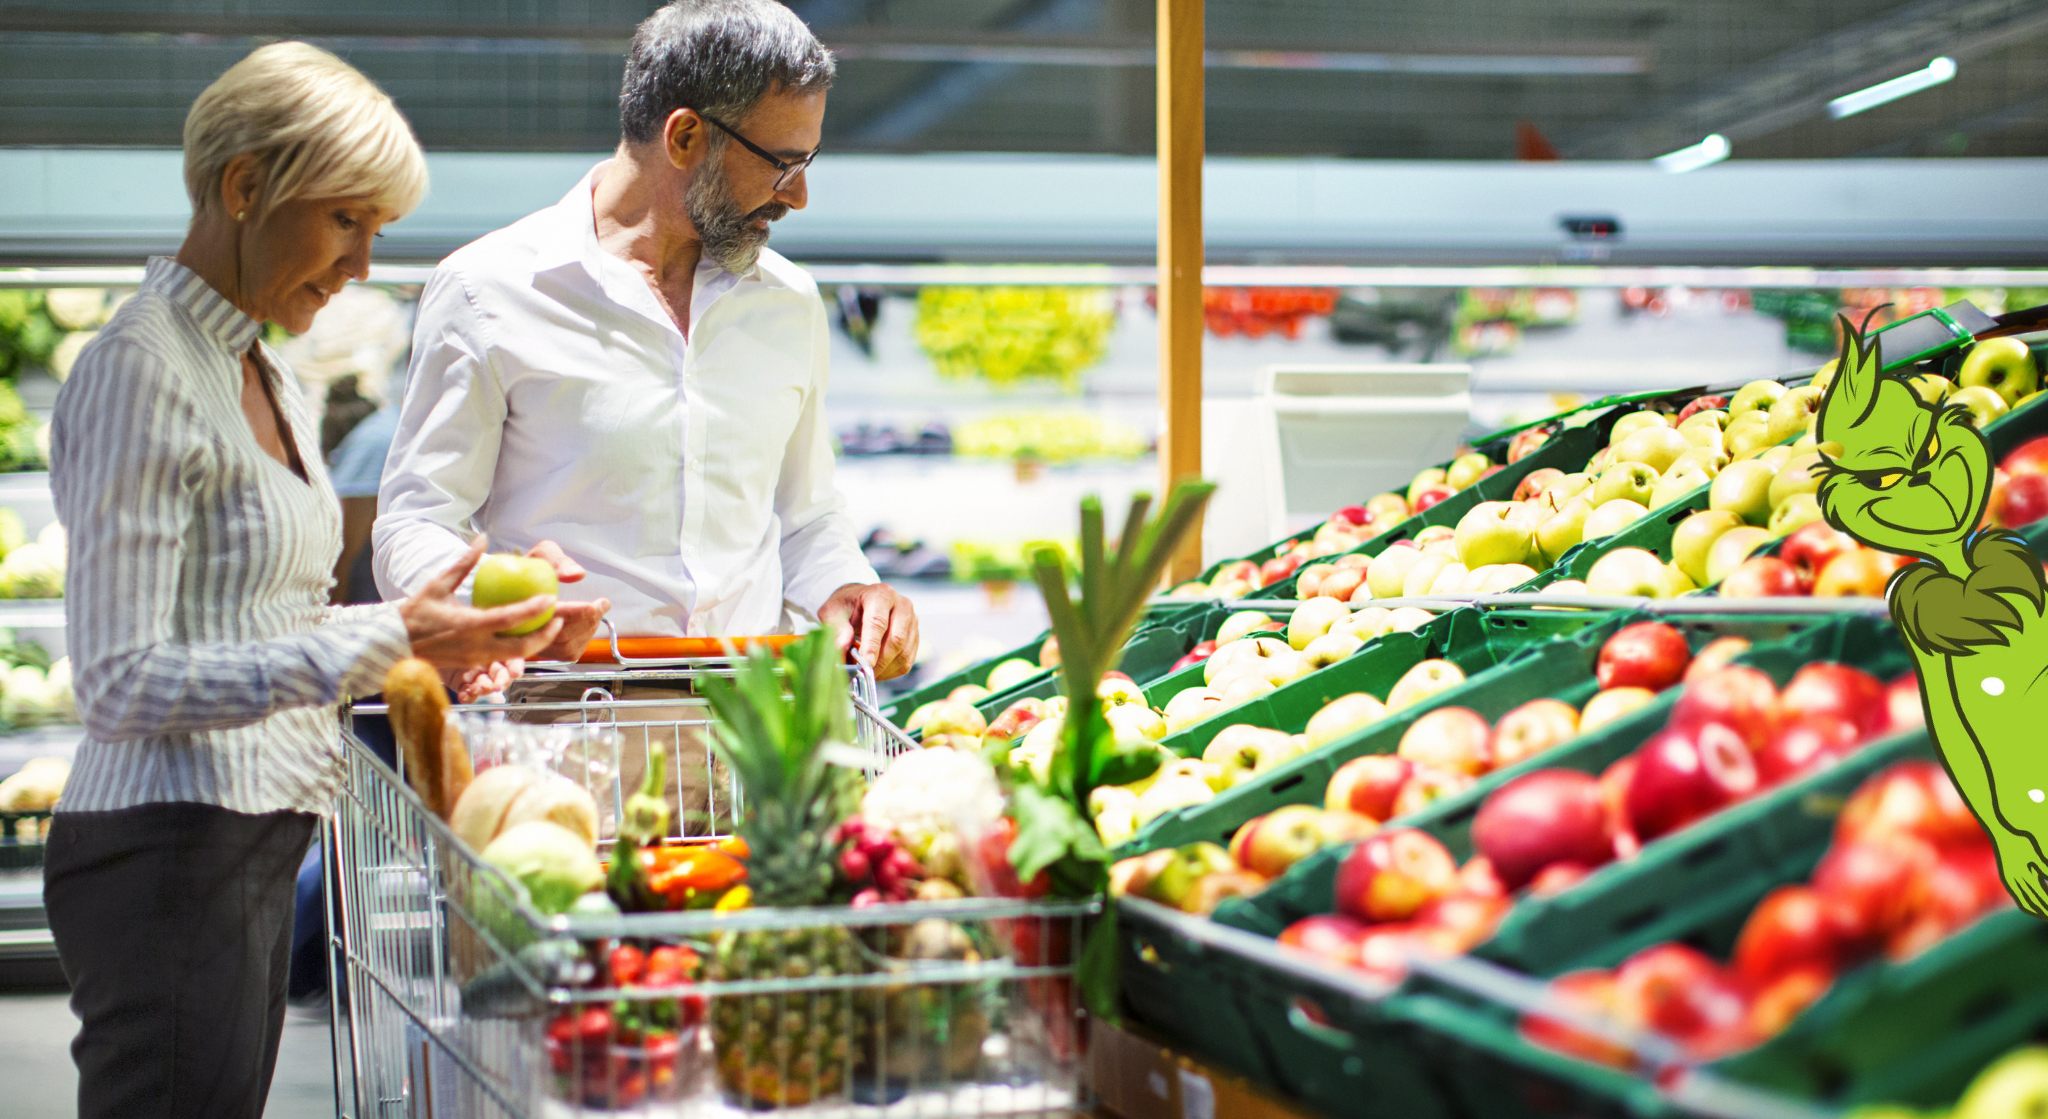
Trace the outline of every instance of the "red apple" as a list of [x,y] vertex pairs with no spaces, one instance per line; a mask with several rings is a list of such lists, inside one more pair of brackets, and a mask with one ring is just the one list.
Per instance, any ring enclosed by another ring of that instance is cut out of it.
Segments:
[[1684,682],[1689,684],[1694,680],[1729,664],[1752,647],[1750,639],[1738,636],[1724,636],[1715,639],[1703,647],[1695,654],[1686,671]]
[[1724,577],[1718,594],[1731,600],[1767,597],[1796,597],[1805,595],[1808,588],[1795,568],[1782,559],[1774,556],[1752,556],[1745,559]]
[[[1519,1024],[1520,1034],[1533,1044],[1593,1062],[1624,1069],[1634,1065],[1633,1053],[1625,1047],[1579,1030],[1560,1020],[1532,1014],[1523,1016]],[[1550,981],[1549,992],[1558,1002],[1587,1014],[1606,1017],[1621,1025],[1641,1025],[1629,1020],[1621,999],[1615,974],[1604,970],[1588,970],[1568,973]]]
[[1896,732],[1922,726],[1925,722],[1924,708],[1916,674],[1910,671],[1890,682],[1886,689],[1886,707],[1888,715],[1887,732]]
[[1908,561],[1872,549],[1860,547],[1831,559],[1814,580],[1813,597],[1853,597],[1882,598],[1891,574]]
[[1417,494],[1410,507],[1414,513],[1420,513],[1456,494],[1457,492],[1442,484],[1425,488]]
[[1938,857],[1933,846],[1911,834],[1897,833],[1885,836],[1835,844],[1815,870],[1810,880],[1813,888],[1847,906],[1859,937],[1869,943],[1880,943],[1915,916],[1927,898],[1928,882]]
[[1298,554],[1288,554],[1267,561],[1260,567],[1260,587],[1270,586],[1283,580],[1294,573],[1301,566],[1304,557]]
[[1464,954],[1490,938],[1500,921],[1512,907],[1512,902],[1504,897],[1489,897],[1453,892],[1431,902],[1416,914],[1412,924],[1426,936],[1434,947],[1448,955]]
[[1246,822],[1232,837],[1228,851],[1240,867],[1268,878],[1278,877],[1293,865],[1322,847],[1324,843],[1321,827],[1323,810],[1311,805],[1287,805]]
[[1998,466],[2013,477],[2048,474],[2048,436],[2038,436],[2023,443],[2005,456]]
[[1793,566],[1811,583],[1832,559],[1861,547],[1852,537],[1823,522],[1812,522],[1788,535],[1780,550],[1780,557]]
[[1371,922],[1405,921],[1430,902],[1452,891],[1457,881],[1457,864],[1439,841],[1420,830],[1403,828],[1378,833],[1353,845],[1338,868],[1335,892],[1338,911]]
[[1849,798],[1837,819],[1835,837],[1837,843],[1878,840],[1897,834],[1909,835],[1943,849],[1973,846],[1987,842],[1986,835],[1940,764],[1929,759],[1900,762],[1866,780]]
[[1277,938],[1280,943],[1309,953],[1324,961],[1344,966],[1356,966],[1359,961],[1359,945],[1369,926],[1353,918],[1340,914],[1308,916],[1288,926]]
[[1429,767],[1476,777],[1488,771],[1492,765],[1489,745],[1492,729],[1484,718],[1469,708],[1454,706],[1434,709],[1416,719],[1404,733],[1396,752],[1421,767]]
[[1631,1017],[1675,1040],[1693,1054],[1718,1053],[1745,1030],[1749,1008],[1737,982],[1709,957],[1689,946],[1669,942],[1648,948],[1625,961],[1616,972],[1617,997]]
[[1325,808],[1349,811],[1383,822],[1392,817],[1396,798],[1413,771],[1413,762],[1396,755],[1366,755],[1348,760],[1334,772],[1326,788]]
[[1630,754],[1617,760],[1601,773],[1599,780],[1603,806],[1610,834],[1615,836],[1616,858],[1633,858],[1639,843],[1633,832],[1627,811],[1627,793],[1637,765],[1636,755]]
[[1202,662],[1205,658],[1191,652],[1176,660],[1169,668],[1169,674],[1175,673]]
[[1758,1042],[1774,1037],[1785,1029],[1808,1007],[1825,995],[1834,982],[1835,973],[1824,968],[1808,967],[1783,973],[1770,983],[1755,992],[1752,998],[1748,1023],[1748,1034]]
[[1546,867],[1532,879],[1529,887],[1532,896],[1541,898],[1555,895],[1577,884],[1591,873],[1589,867],[1576,863],[1555,863]]
[[1776,721],[1777,689],[1768,674],[1751,666],[1731,665],[1687,683],[1673,710],[1667,726],[1675,730],[1689,730],[1711,723],[1719,723],[1734,728],[1752,750],[1762,749]]
[[1573,863],[1589,867],[1609,861],[1613,850],[1597,778],[1577,770],[1545,769],[1519,777],[1488,796],[1470,825],[1474,850],[1492,863],[1504,886],[1513,891],[1524,885],[1553,863]]
[[1393,818],[1399,818],[1422,810],[1438,800],[1462,793],[1476,784],[1477,779],[1469,774],[1418,765],[1397,795],[1392,808]]
[[1490,754],[1494,768],[1503,768],[1517,764],[1566,742],[1578,734],[1579,712],[1565,702],[1551,698],[1540,698],[1523,704],[1505,713],[1493,728],[1489,744]]
[[1552,483],[1565,476],[1565,472],[1559,469],[1547,467],[1532,471],[1521,480],[1513,494],[1513,501],[1525,501],[1535,497]]
[[1407,975],[1409,957],[1426,949],[1420,931],[1406,922],[1370,925],[1360,939],[1357,968],[1368,976],[1390,986],[1399,984]]
[[1675,627],[1659,622],[1640,622],[1623,627],[1608,638],[1601,648],[1596,661],[1596,678],[1601,688],[1639,687],[1657,691],[1680,681],[1691,658],[1691,651],[1683,635]]
[[1331,520],[1342,520],[1354,526],[1362,526],[1372,523],[1374,517],[1363,505],[1347,505],[1336,510],[1332,516]]
[[1754,792],[1758,782],[1753,756],[1737,733],[1717,722],[1689,729],[1665,729],[1636,752],[1637,765],[1629,783],[1626,805],[1632,834],[1646,842],[1678,829]]
[[1867,737],[1882,733],[1889,721],[1883,684],[1875,677],[1857,668],[1833,662],[1814,662],[1801,667],[1778,697],[1778,708],[1781,718],[1788,720],[1823,717],[1842,720],[1854,726],[1860,736]]
[[1674,425],[1681,423],[1700,411],[1727,408],[1729,398],[1719,395],[1706,395],[1696,398],[1680,409],[1674,420]]
[[1852,724],[1831,715],[1817,714],[1795,722],[1783,723],[1776,728],[1766,746],[1755,755],[1760,785],[1768,787],[1798,775],[1834,764],[1852,753],[1861,736]]
[[1803,968],[1817,968],[1831,972],[1839,970],[1848,960],[1855,934],[1855,919],[1842,902],[1803,885],[1779,886],[1765,896],[1751,913],[1737,939],[1731,962],[1736,974],[1755,989],[1763,988],[1782,975]]
[[1508,892],[1490,861],[1483,856],[1478,856],[1469,860],[1459,871],[1457,893],[1478,897],[1506,897]]
[[1988,509],[1991,524],[1998,527],[2013,528],[2031,524],[2048,516],[2048,474],[2028,474],[2012,477],[2002,486],[1994,484],[1991,491]]
[[1527,429],[1512,436],[1505,456],[1506,463],[1516,463],[1542,446],[1549,439],[1551,432],[1541,427]]
[[1336,599],[1341,602],[1348,601],[1366,579],[1366,569],[1362,567],[1347,567],[1337,569],[1326,575],[1316,587],[1316,597]]

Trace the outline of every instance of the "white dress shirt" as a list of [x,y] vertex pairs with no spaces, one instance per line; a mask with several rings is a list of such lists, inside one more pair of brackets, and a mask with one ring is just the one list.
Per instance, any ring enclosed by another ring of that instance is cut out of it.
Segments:
[[51,474],[55,507],[69,534],[65,610],[79,706],[86,731],[57,811],[104,811],[165,802],[206,803],[239,812],[330,811],[341,781],[338,698],[380,691],[383,676],[410,648],[396,604],[335,608],[326,604],[342,536],[339,505],[320,463],[317,429],[294,379],[274,350],[259,347],[272,390],[308,475],[304,480],[261,448],[242,409],[242,355],[254,345],[260,328],[192,272],[168,259],[151,259],[141,288],[85,348],[58,396],[52,423]]
[[412,592],[458,558],[475,532],[488,532],[493,550],[523,549],[553,539],[589,573],[564,591],[577,598],[609,597],[622,635],[746,635],[787,631],[844,584],[875,582],[833,483],[834,462],[823,411],[829,341],[826,311],[809,276],[770,250],[742,277],[705,260],[695,274],[687,340],[636,270],[599,247],[592,193],[607,164],[600,164],[558,204],[460,249],[438,266],[419,304],[410,376],[383,480],[373,536],[377,584],[388,598]]

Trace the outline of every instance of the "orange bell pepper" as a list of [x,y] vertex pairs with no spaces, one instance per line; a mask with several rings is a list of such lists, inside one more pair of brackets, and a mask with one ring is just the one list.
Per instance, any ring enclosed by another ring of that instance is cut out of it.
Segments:
[[721,892],[745,880],[747,873],[746,865],[709,845],[677,845],[646,852],[653,858],[647,868],[649,887],[663,897],[671,908],[686,907],[698,895]]

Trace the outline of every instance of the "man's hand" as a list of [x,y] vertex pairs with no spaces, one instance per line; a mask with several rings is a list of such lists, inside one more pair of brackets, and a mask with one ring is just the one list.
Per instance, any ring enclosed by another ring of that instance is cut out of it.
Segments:
[[918,624],[913,603],[886,583],[846,585],[833,592],[817,614],[821,623],[838,629],[838,646],[842,651],[853,647],[856,639],[861,657],[874,668],[877,679],[890,679],[905,674],[914,662],[919,646]]

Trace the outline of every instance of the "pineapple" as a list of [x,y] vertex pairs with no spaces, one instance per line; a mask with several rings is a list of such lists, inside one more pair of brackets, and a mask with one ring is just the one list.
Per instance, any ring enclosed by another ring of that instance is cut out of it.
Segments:
[[[823,746],[852,738],[845,677],[829,634],[822,628],[784,650],[789,682],[788,698],[766,654],[752,656],[731,682],[707,677],[704,686],[719,719],[714,746],[739,779],[746,811],[735,829],[749,847],[749,885],[755,905],[784,908],[825,904],[835,880],[835,826],[856,808],[858,774],[825,761]],[[791,980],[792,991],[719,998],[710,1017],[719,1075],[728,1092],[755,1106],[797,1107],[844,1091],[855,1029],[851,991],[804,989],[803,980],[866,972],[866,955],[851,930],[823,923],[796,929],[727,932],[717,938],[706,976],[716,982]]]

